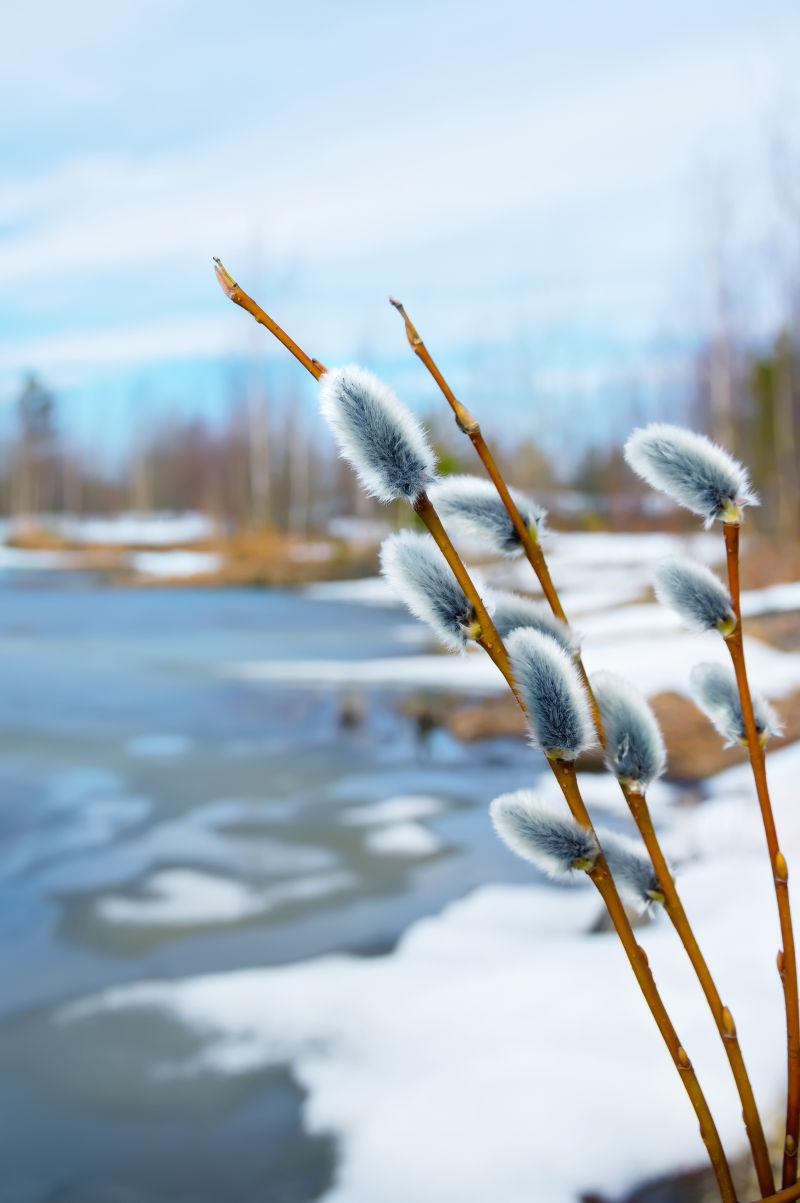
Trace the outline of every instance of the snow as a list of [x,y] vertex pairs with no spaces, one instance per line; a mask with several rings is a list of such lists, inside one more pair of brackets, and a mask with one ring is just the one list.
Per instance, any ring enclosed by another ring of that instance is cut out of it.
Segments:
[[369,832],[365,839],[365,846],[372,853],[385,856],[414,858],[432,856],[442,849],[443,844],[438,836],[419,823],[413,822],[404,822],[380,827],[376,830]]
[[158,578],[187,578],[215,573],[221,567],[222,559],[217,553],[175,550],[132,553],[129,558],[130,567],[136,572],[143,576]]
[[315,583],[306,587],[305,592],[307,596],[319,600],[393,607],[398,604],[382,577],[369,577],[358,579]]
[[[613,934],[589,934],[600,909],[594,891],[586,882],[571,891],[542,886],[487,886],[410,929],[392,955],[375,959],[333,955],[297,965],[119,987],[61,1009],[60,1022],[68,1027],[100,1012],[156,1007],[187,1026],[204,1045],[160,1067],[160,1073],[188,1076],[208,1071],[236,1076],[289,1061],[308,1097],[303,1118],[310,1133],[333,1133],[340,1143],[337,1176],[323,1203],[406,1203],[410,1197],[433,1203],[528,1203],[531,1198],[570,1203],[589,1189],[613,1196],[646,1179],[705,1162],[694,1117]],[[708,805],[674,815],[696,857],[680,877],[682,895],[727,1004],[731,1006],[759,1102],[776,1107],[784,1085],[783,1007],[773,961],[779,933],[770,878],[746,769],[735,768],[714,779]],[[638,933],[684,1045],[690,1053],[731,1155],[743,1152],[743,1131],[727,1061],[675,935],[664,919]],[[800,745],[777,752],[769,761],[779,825],[789,860],[800,853],[800,815],[795,814],[794,783],[800,770]],[[598,1111],[620,1117],[612,1141]],[[224,896],[230,914],[251,902]],[[166,903],[171,919],[181,913],[174,897]]]
[[[256,660],[227,665],[226,674],[242,680],[305,687],[328,688],[354,687],[396,689],[421,688],[487,694],[502,693],[507,686],[487,655],[475,649],[464,655],[425,654],[358,660]],[[730,663],[717,633],[698,634],[667,625],[657,638],[647,635],[645,626],[638,627],[635,615],[629,632],[617,617],[603,637],[591,639],[592,622],[584,622],[583,660],[590,675],[605,668],[625,676],[648,696],[669,690],[689,696],[689,672],[693,664],[710,660]],[[751,681],[777,699],[800,687],[800,654],[781,651],[755,639],[747,639],[746,645]]]
[[328,532],[332,537],[344,540],[350,543],[370,546],[379,544],[391,531],[392,527],[388,522],[355,516],[333,518],[328,524]]
[[800,609],[800,581],[775,585],[756,590],[742,592],[741,599],[742,612],[744,617],[761,615],[786,611],[795,611]]
[[[36,524],[71,541],[92,544],[157,546],[201,541],[219,535],[219,525],[204,514],[193,512],[179,513],[161,512],[141,514],[131,512],[109,517],[98,516],[54,515],[37,516]],[[9,526],[11,534],[16,524],[12,522]]]
[[237,881],[190,869],[169,869],[152,874],[145,883],[145,896],[137,898],[110,894],[96,904],[97,913],[107,922],[141,926],[191,926],[234,923],[256,916],[262,916],[280,907],[314,900],[353,889],[357,883],[354,875],[344,871],[290,879],[259,888]]
[[377,855],[408,857],[426,857],[436,854],[443,846],[441,839],[418,820],[441,814],[443,807],[442,800],[426,795],[405,795],[385,799],[374,803],[348,808],[341,813],[339,821],[350,826],[377,828],[367,832],[364,842],[367,849]]
[[19,548],[0,546],[0,572],[7,570],[55,570],[69,568],[75,563],[75,555],[68,552],[57,552],[45,550],[27,550]]
[[[668,690],[687,695],[691,665],[703,660],[728,660],[717,633],[697,634],[686,629],[672,611],[643,599],[650,593],[655,566],[668,555],[682,555],[718,567],[725,550],[717,533],[680,536],[665,534],[558,533],[546,538],[548,561],[566,607],[583,639],[583,655],[589,673],[608,668],[626,676],[649,696]],[[329,688],[354,686],[395,689],[423,688],[492,694],[503,690],[503,682],[490,664],[472,656],[420,655],[367,660],[255,661],[230,667],[231,673],[244,679]],[[747,649],[752,681],[775,699],[800,688],[800,654],[782,651],[749,637]],[[320,600],[393,607],[398,603],[381,577],[355,581],[326,582],[308,587],[307,595]],[[800,581],[748,592],[743,595],[745,614],[756,615],[800,608]],[[496,585],[536,591],[532,572],[526,560],[502,561],[485,571],[488,579]]]
[[350,808],[342,812],[340,818],[344,824],[359,826],[386,823],[409,822],[439,814],[443,809],[440,798],[424,795],[403,795],[382,800],[378,802]]
[[503,679],[489,659],[483,653],[472,652],[464,656],[426,655],[387,657],[368,660],[310,660],[250,661],[227,665],[226,674],[244,680],[323,688],[338,688],[342,686],[359,686],[401,689],[424,687],[486,693],[502,692],[506,687]]

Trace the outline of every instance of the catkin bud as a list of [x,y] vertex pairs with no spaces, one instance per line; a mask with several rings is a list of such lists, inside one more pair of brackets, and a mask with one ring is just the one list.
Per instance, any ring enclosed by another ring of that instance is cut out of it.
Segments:
[[595,742],[594,726],[587,696],[573,660],[551,636],[528,628],[517,628],[506,641],[513,675],[524,704],[532,740],[552,760],[572,761]]
[[[442,518],[455,532],[479,542],[489,549],[508,555],[517,555],[523,550],[520,538],[503,503],[492,482],[473,476],[455,475],[442,478],[431,492],[431,498]],[[536,540],[543,532],[546,511],[533,500],[515,489],[510,489],[510,494],[526,527]]]
[[571,816],[557,813],[539,801],[531,791],[521,790],[497,798],[491,803],[490,814],[497,834],[516,854],[528,860],[551,877],[562,878],[578,870],[587,871],[593,867],[598,854],[597,844],[590,830],[579,825]]
[[355,366],[326,371],[320,379],[320,409],[333,431],[341,456],[353,466],[366,492],[386,503],[401,499],[413,504],[435,481],[435,457],[422,427],[407,407],[401,403],[392,390],[369,371]]
[[759,503],[751,487],[746,469],[723,449],[704,436],[674,425],[654,423],[632,432],[623,451],[630,467],[650,486],[671,496],[677,503],[703,518],[707,527],[717,518],[726,523],[741,523],[743,506]]
[[699,631],[716,629],[726,638],[736,628],[736,618],[728,591],[711,571],[704,566],[687,560],[674,558],[663,561],[656,571],[655,589],[658,600],[678,613],[690,627]]

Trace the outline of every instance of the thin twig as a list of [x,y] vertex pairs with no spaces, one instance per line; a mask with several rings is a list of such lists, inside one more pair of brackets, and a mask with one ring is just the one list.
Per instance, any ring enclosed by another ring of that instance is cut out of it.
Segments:
[[[737,1203],[728,1163],[711,1113],[690,1061],[678,1038],[651,974],[644,951],[638,945],[626,912],[602,853],[590,875],[606,906],[644,997],[675,1065],[698,1119],[701,1136],[706,1147],[723,1203]],[[460,557],[446,534],[436,511],[426,494],[422,494],[414,505],[415,510],[426,525],[475,610],[481,629],[479,641],[505,678],[524,714],[524,706],[514,683],[506,650]],[[218,262],[217,275],[227,295],[275,335],[317,380],[325,372],[324,366],[307,355],[233,280]],[[575,819],[594,833],[591,820],[578,788],[574,765],[557,762],[547,759]]]
[[279,342],[318,380],[325,371],[325,366],[319,361],[308,356],[270,316],[243,290],[226,269],[218,257],[214,257],[216,279],[229,299],[246,311],[260,324],[276,337]]
[[765,833],[775,891],[783,947],[779,955],[779,971],[783,987],[787,1030],[787,1108],[782,1180],[783,1187],[792,1187],[797,1180],[798,1140],[800,1136],[800,1015],[795,944],[788,891],[788,867],[780,849],[766,775],[765,752],[757,731],[745,659],[740,599],[739,544],[740,525],[728,523],[723,526],[725,543],[729,591],[736,619],[735,629],[725,640],[730,654],[736,678],[749,756]]
[[683,945],[702,988],[724,1046],[742,1105],[742,1113],[762,1197],[768,1197],[775,1188],[769,1152],[756,1102],[741,1050],[732,1013],[723,1003],[685,911],[673,878],[657,837],[645,796],[632,788],[622,786],[630,810],[654,867],[664,898],[664,908]]
[[[646,954],[637,940],[602,851],[589,874],[605,905],[643,995],[671,1057],[697,1116],[701,1137],[708,1153],[721,1198],[728,1203],[735,1203],[736,1195],[728,1162],[711,1112],[689,1058],[680,1041],[652,976]],[[593,825],[578,786],[574,764],[548,760],[571,812],[577,822],[594,833]]]
[[753,1203],[796,1203],[800,1198],[800,1182],[768,1196],[762,1201],[753,1201]]
[[[760,1189],[765,1196],[774,1190],[774,1182],[766,1139],[730,1012],[723,1004],[680,899],[658,840],[645,798],[623,787],[623,791],[653,864],[665,898],[670,900],[665,909],[683,945],[705,995],[728,1058],[742,1106],[743,1117]],[[482,435],[478,421],[455,395],[428,350],[402,304],[394,298],[389,299],[403,318],[408,342],[436,382],[455,415],[457,425],[470,439],[496,488],[553,613],[563,621],[568,621],[550,573],[539,541],[534,539],[521,516],[502,475]],[[605,746],[605,736],[598,707],[582,659],[578,657],[576,664],[591,703],[598,739]]]
[[389,297],[391,303],[403,318],[408,341],[413,351],[423,363],[436,382],[452,409],[459,429],[468,436],[473,444],[501,498],[527,556],[535,570],[547,600],[556,616],[566,621],[557,593],[553,584],[538,540],[522,518],[482,433],[477,419],[455,396],[423,342],[400,301]]

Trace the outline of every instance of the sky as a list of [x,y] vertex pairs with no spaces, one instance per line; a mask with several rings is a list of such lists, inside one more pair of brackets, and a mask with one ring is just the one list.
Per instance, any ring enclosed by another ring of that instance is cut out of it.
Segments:
[[[276,389],[309,394],[301,370],[219,292],[210,269],[215,253],[311,354],[330,364],[357,359],[376,365],[413,403],[433,404],[433,390],[409,353],[387,295],[398,294],[467,401],[500,406],[521,432],[534,432],[553,403],[589,427],[598,404],[621,404],[640,388],[683,383],[692,342],[709,318],[709,263],[714,245],[730,241],[759,257],[773,204],[762,182],[771,142],[799,116],[800,6],[793,0],[639,3],[441,2],[302,4],[79,0],[67,6],[47,1],[6,7],[0,26],[0,305],[0,401],[7,413],[26,373],[35,370],[57,391],[76,439],[123,438],[143,412],[220,412],[244,363]],[[748,289],[748,304],[765,315],[759,286]]]

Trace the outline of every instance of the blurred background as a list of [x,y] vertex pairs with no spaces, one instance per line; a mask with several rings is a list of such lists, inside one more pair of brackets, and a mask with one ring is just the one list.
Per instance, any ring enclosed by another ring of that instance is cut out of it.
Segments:
[[[650,604],[652,564],[676,546],[713,565],[720,543],[641,488],[620,456],[630,428],[654,417],[704,430],[747,461],[763,501],[748,528],[745,586],[756,664],[787,725],[782,775],[789,796],[800,729],[800,81],[800,14],[793,0],[545,5],[541,3],[261,4],[47,2],[2,15],[0,160],[0,750],[0,1201],[334,1203],[503,1199],[699,1199],[706,1186],[690,1118],[656,1149],[634,1138],[584,1172],[554,1148],[575,1103],[550,1081],[536,1131],[549,1169],[525,1170],[536,1141],[515,1119],[536,1092],[513,1039],[501,1075],[488,1077],[471,1028],[433,1064],[429,1044],[447,1025],[444,985],[470,997],[478,957],[536,958],[535,931],[523,932],[534,876],[494,840],[485,803],[542,773],[486,664],[442,657],[376,579],[379,541],[409,516],[364,499],[317,414],[313,380],[217,288],[213,254],[310,354],[331,365],[357,360],[379,372],[426,421],[445,471],[476,471],[473,453],[407,342],[387,295],[399,296],[457,394],[474,410],[510,479],[548,506],[554,575],[587,638],[587,664],[631,672],[651,695],[673,752],[661,820],[680,848],[702,856],[697,814],[728,788],[707,783],[730,764],[684,697],[694,644]],[[754,1054],[765,1108],[780,1111],[780,1040]],[[626,821],[592,763],[596,807],[620,828]],[[486,565],[495,580],[532,590],[524,565]],[[447,1087],[488,1105],[440,1127],[456,1103]],[[645,1025],[633,1059],[664,1057]],[[564,938],[597,919],[584,896]],[[664,1114],[686,1108],[664,1072]],[[465,1156],[465,1132],[478,1115],[477,1163]],[[763,999],[744,1002],[761,1032]]]

